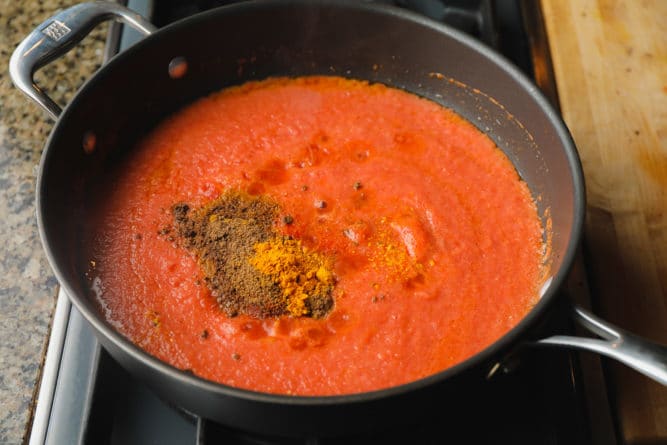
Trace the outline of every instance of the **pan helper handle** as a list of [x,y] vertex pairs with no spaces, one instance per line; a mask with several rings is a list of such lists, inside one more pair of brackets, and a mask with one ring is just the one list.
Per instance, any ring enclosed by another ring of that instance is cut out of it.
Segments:
[[541,345],[559,346],[594,352],[614,359],[667,386],[667,346],[654,343],[627,332],[609,323],[598,318],[576,305],[573,309],[573,319],[600,338],[592,338],[558,335],[539,340],[536,344]]
[[157,30],[153,25],[138,14],[124,7],[112,2],[90,2],[76,5],[62,11],[43,22],[29,35],[21,42],[12,55],[9,66],[11,78],[16,87],[44,108],[55,121],[63,110],[34,82],[34,73],[40,68],[61,56],[70,50],[100,23],[112,19],[122,21],[146,35],[151,34]]

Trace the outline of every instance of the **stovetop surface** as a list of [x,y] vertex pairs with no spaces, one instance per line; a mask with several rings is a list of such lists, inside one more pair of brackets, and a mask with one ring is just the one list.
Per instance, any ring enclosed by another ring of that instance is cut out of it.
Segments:
[[[187,413],[160,400],[145,386],[122,369],[101,347],[89,326],[74,307],[69,307],[66,296],[61,296],[59,304],[68,304],[63,322],[66,327],[53,394],[53,402],[46,416],[34,422],[45,422],[41,427],[45,432],[43,443],[54,444],[73,443],[96,444],[270,444],[371,444],[401,443],[424,444],[466,443],[523,444],[586,444],[590,441],[576,356],[563,351],[530,351],[521,355],[519,365],[508,373],[501,373],[490,382],[471,391],[464,400],[442,400],[437,412],[430,413],[432,418],[420,424],[389,431],[376,431],[352,437],[315,438],[272,438],[253,435],[214,423]],[[501,52],[529,76],[533,75],[528,41],[524,32],[519,0],[382,0],[377,2],[407,8],[458,28]],[[177,19],[235,1],[215,0],[130,0],[128,6],[149,15],[155,25],[163,26]],[[120,48],[129,43],[120,38]],[[567,330],[568,325],[558,327]]]

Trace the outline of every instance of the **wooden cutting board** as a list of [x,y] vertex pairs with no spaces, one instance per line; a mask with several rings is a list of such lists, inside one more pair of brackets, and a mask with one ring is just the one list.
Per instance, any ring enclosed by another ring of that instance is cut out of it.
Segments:
[[[595,312],[621,327],[667,345],[667,0],[541,0],[563,117],[574,137],[584,168],[588,202],[584,245],[585,259]],[[625,367],[608,362],[609,391],[622,438],[628,444],[667,444],[667,389]]]

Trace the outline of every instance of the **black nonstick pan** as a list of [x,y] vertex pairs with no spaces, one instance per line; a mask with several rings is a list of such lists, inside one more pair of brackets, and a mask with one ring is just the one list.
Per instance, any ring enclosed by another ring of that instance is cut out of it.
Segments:
[[[488,384],[502,359],[526,344],[558,345],[589,350],[612,356],[667,385],[667,349],[634,337],[575,307],[571,315],[601,338],[554,336],[545,329],[579,244],[584,216],[584,181],[577,153],[566,127],[534,84],[496,53],[459,32],[403,10],[360,2],[293,0],[245,2],[202,13],[158,30],[137,15],[113,3],[85,3],[66,10],[45,21],[16,49],[9,66],[15,84],[44,107],[57,122],[44,150],[38,179],[37,216],[44,246],[57,278],[111,355],[133,374],[147,383],[163,398],[204,417],[249,431],[283,435],[329,435],[380,428],[416,420],[456,397],[464,397],[469,386]],[[199,97],[231,85],[272,76],[299,76],[315,74],[333,74],[388,84],[431,99],[459,113],[487,133],[508,156],[537,199],[539,215],[551,228],[551,272],[538,303],[511,331],[484,350],[456,366],[412,383],[373,392],[329,397],[284,396],[247,391],[207,381],[173,367],[149,355],[118,333],[96,309],[78,256],[88,193],[104,177],[103,172],[157,122]],[[62,112],[32,81],[34,71],[72,47],[99,22],[109,19],[121,20],[139,29],[147,37],[109,62],[89,80]]]

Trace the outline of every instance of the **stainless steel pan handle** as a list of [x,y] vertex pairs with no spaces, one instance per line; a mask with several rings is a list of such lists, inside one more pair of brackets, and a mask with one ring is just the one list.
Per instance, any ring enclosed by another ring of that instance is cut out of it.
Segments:
[[34,74],[37,70],[70,50],[90,32],[95,26],[104,21],[113,19],[122,21],[146,35],[151,34],[157,30],[152,24],[136,13],[115,3],[109,2],[90,2],[76,5],[62,11],[43,22],[29,35],[21,42],[12,55],[9,66],[11,78],[16,87],[44,108],[55,121],[63,110],[34,82]]
[[546,338],[538,341],[537,345],[543,345],[565,347],[594,352],[614,359],[667,386],[667,347],[636,336],[594,316],[576,305],[573,309],[573,318],[582,326],[601,338],[591,338],[559,335]]

